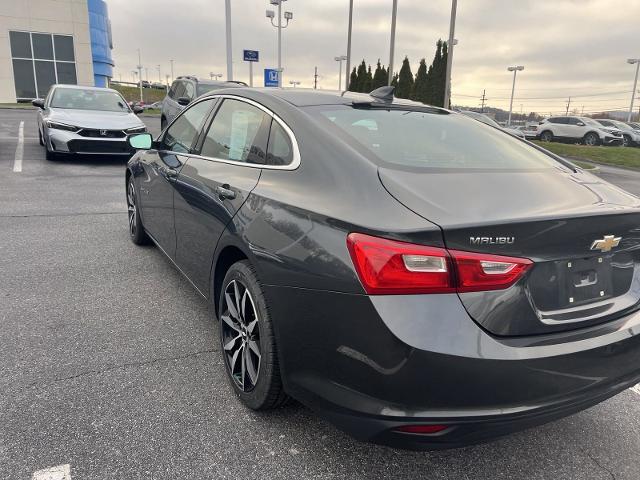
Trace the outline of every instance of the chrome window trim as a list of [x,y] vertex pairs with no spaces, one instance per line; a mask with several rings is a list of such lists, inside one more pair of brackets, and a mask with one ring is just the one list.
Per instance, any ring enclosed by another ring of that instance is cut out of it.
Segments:
[[300,166],[301,160],[299,147],[294,133],[284,121],[276,114],[257,102],[247,98],[229,94],[207,96],[206,99],[215,98],[227,98],[237,100],[251,105],[263,111],[279,124],[285,131],[289,137],[293,149],[292,162],[287,165],[270,165],[250,163],[231,160],[194,154],[183,154],[191,157],[214,161],[227,164],[243,166],[251,168],[256,168],[274,170],[295,170]]

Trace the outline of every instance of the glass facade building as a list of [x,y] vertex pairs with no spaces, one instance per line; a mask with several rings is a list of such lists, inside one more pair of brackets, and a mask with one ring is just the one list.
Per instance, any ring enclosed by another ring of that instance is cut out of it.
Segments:
[[103,0],[88,0],[89,22],[95,86],[107,87],[109,79],[113,77],[113,69],[114,63],[111,55],[111,51],[113,47],[111,31],[111,26],[108,14],[107,3]]

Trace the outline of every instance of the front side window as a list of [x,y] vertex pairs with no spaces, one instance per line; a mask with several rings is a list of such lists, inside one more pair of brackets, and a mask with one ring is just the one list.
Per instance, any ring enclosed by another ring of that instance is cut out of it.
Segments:
[[190,100],[194,98],[194,94],[195,92],[193,84],[190,82],[185,82],[185,85],[184,96],[190,99]]
[[176,86],[175,89],[174,97],[176,100],[183,96],[184,96],[184,89],[185,85],[183,81],[178,81]]
[[225,99],[217,113],[208,131],[201,149],[201,155],[226,160],[251,163],[264,163],[266,144],[266,140],[261,132],[265,131],[271,118],[260,109],[247,103],[231,99]]
[[30,100],[37,97],[44,97],[52,84],[77,84],[73,36],[56,34],[10,31],[9,36],[15,87],[17,100]]
[[54,108],[103,111],[120,112],[130,112],[130,109],[122,96],[114,91],[93,89],[55,87],[49,106]]
[[306,107],[309,111],[314,112],[322,125],[349,143],[365,147],[373,161],[389,168],[478,170],[547,169],[561,166],[552,157],[510,135],[460,114],[443,113],[418,109],[412,110],[399,107],[391,108],[355,108],[346,106],[330,106]]
[[215,99],[209,99],[197,103],[186,110],[176,119],[166,132],[162,141],[161,149],[182,153],[189,153],[196,137],[198,135]]

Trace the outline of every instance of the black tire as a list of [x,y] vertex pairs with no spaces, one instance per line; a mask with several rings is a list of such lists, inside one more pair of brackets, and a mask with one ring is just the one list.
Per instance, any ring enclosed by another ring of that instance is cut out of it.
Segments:
[[552,142],[554,137],[552,132],[548,130],[544,130],[540,135],[540,140],[544,142]]
[[220,345],[228,378],[236,394],[245,405],[254,410],[266,410],[276,408],[285,404],[289,398],[283,388],[278,359],[276,342],[269,310],[263,291],[254,269],[246,259],[232,265],[227,272],[223,281],[218,305],[218,315],[220,327]]
[[598,135],[597,134],[593,132],[589,132],[584,136],[583,140],[583,144],[589,146],[596,146],[600,143],[600,139]]
[[633,145],[633,142],[630,136],[625,134],[624,136],[623,134],[623,141],[622,146],[625,147],[629,147]]
[[45,154],[46,160],[51,161],[55,161],[59,158],[57,153],[49,150],[48,147],[47,148],[45,144],[46,153]]
[[41,146],[45,146],[45,144],[43,140],[42,134],[40,129],[38,129],[38,133],[39,143]]
[[132,242],[137,245],[145,245],[150,243],[150,240],[144,229],[140,216],[140,212],[138,206],[138,197],[133,178],[133,176],[129,176],[126,189],[126,196],[128,211],[128,215],[129,235]]

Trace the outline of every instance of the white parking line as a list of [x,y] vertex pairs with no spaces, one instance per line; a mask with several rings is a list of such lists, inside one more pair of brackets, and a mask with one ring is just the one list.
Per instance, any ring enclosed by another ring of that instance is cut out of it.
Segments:
[[70,469],[70,464],[64,464],[44,469],[34,472],[32,476],[32,480],[71,480]]
[[13,172],[22,172],[22,164],[24,149],[24,121],[21,121],[19,126],[18,137],[18,141],[17,145],[14,159]]
[[636,385],[629,390],[631,390],[640,395],[640,384],[638,384]]

